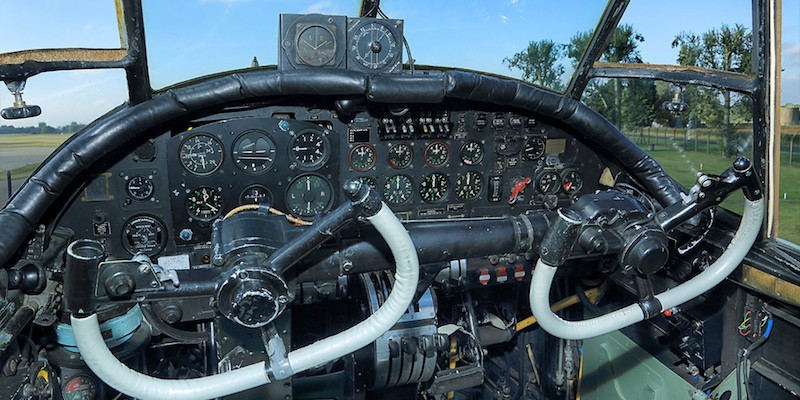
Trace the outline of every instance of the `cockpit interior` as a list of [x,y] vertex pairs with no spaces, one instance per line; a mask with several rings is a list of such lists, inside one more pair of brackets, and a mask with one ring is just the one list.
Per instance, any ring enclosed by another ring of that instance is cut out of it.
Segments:
[[[0,79],[16,97],[2,117],[14,120],[49,112],[22,101],[22,88],[50,72],[92,69],[124,70],[127,100],[73,134],[26,178],[0,211],[0,397],[11,399],[565,399],[789,399],[800,395],[800,363],[793,350],[800,340],[800,247],[777,236],[778,175],[781,150],[775,82],[779,82],[781,0],[752,0],[748,71],[721,70],[705,66],[626,63],[604,57],[630,1],[610,0],[573,64],[574,74],[559,87],[472,69],[414,62],[413,12],[402,19],[383,11],[388,0],[364,0],[352,15],[282,12],[279,4],[260,4],[278,24],[270,39],[277,44],[276,63],[205,74],[154,90],[148,62],[147,1],[117,0],[120,49],[35,49],[0,53]],[[682,181],[659,160],[656,145],[639,141],[585,94],[594,90],[624,90],[622,102],[641,80],[676,89],[658,110],[671,118],[699,103],[683,100],[708,87],[748,101],[747,147]]]

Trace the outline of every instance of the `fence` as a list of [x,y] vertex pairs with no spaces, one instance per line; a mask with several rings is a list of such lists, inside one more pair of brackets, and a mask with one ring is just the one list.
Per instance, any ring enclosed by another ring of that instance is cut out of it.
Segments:
[[[678,147],[685,151],[702,152],[708,154],[721,154],[722,150],[719,130],[710,128],[686,129],[659,127],[661,128],[645,127],[625,133],[629,138],[640,147],[648,151],[663,150],[672,150]],[[800,166],[800,133],[794,133],[794,127],[783,127],[784,131],[793,132],[781,134],[781,165]],[[749,134],[752,130],[748,129],[739,129],[739,133]]]

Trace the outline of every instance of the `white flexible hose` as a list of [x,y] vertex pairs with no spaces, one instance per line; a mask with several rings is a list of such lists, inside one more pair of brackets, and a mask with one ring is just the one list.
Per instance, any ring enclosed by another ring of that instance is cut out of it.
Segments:
[[206,377],[189,379],[161,379],[148,376],[131,369],[117,359],[104,343],[96,313],[84,318],[70,317],[76,343],[82,358],[93,372],[104,382],[118,391],[132,397],[147,400],[156,399],[175,400],[201,400],[221,397],[269,383],[264,362],[251,365],[223,373]]
[[376,215],[367,218],[375,227],[390,247],[396,264],[395,283],[387,300],[372,316],[358,324],[340,333],[289,353],[288,360],[293,372],[298,373],[333,360],[357,350],[373,342],[391,328],[409,308],[416,292],[419,276],[419,261],[415,247],[408,233],[386,204],[383,204],[381,209]]
[[[543,329],[554,336],[570,340],[581,340],[597,336],[632,325],[644,319],[644,314],[637,303],[604,315],[586,320],[576,321],[565,321],[550,310],[549,294],[552,282],[557,268],[544,264],[540,258],[536,265],[532,279],[529,297],[532,312]],[[727,277],[742,261],[757,238],[761,228],[764,212],[764,201],[761,199],[754,202],[745,200],[744,212],[738,230],[724,252],[716,261],[697,276],[684,283],[655,296],[660,302],[663,310],[677,306],[711,289]]]
[[[199,400],[225,396],[265,384],[270,382],[266,372],[266,364],[262,362],[216,375],[201,378],[174,380],[154,378],[132,370],[118,360],[105,345],[95,313],[85,318],[70,317],[77,345],[83,359],[92,371],[105,383],[124,394],[140,399]],[[408,309],[416,292],[419,275],[419,263],[415,247],[408,233],[386,204],[375,216],[368,218],[390,247],[396,263],[395,284],[389,297],[383,305],[368,319],[343,332],[289,353],[288,358],[293,373],[297,373],[346,355],[373,342],[391,328]]]

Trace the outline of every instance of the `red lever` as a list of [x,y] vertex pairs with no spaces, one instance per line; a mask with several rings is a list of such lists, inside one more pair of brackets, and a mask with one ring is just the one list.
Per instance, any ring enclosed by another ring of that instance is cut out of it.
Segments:
[[518,196],[524,192],[526,186],[530,184],[532,180],[529,176],[516,181],[513,185],[512,192],[508,200],[508,205],[513,205],[517,200]]

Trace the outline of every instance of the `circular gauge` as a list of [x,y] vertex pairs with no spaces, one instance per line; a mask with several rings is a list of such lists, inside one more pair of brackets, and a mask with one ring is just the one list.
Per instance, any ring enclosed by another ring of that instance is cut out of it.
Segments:
[[128,221],[124,226],[122,232],[122,242],[123,246],[130,254],[143,253],[149,256],[157,255],[164,248],[166,241],[166,228],[159,220],[154,217],[148,216],[137,216]]
[[244,189],[240,196],[239,200],[240,204],[273,204],[273,197],[271,191],[262,185],[255,184],[251,185]]
[[186,205],[189,216],[196,219],[205,221],[213,219],[221,214],[223,206],[223,198],[221,193],[216,189],[208,187],[200,187],[190,192],[187,197],[187,203]]
[[538,190],[542,193],[547,194],[551,194],[555,193],[559,190],[560,184],[560,179],[558,175],[554,172],[547,171],[541,174],[536,181],[536,186]]
[[321,166],[327,159],[329,152],[328,140],[320,131],[312,129],[308,129],[297,134],[292,140],[290,144],[290,148],[293,158],[302,169],[315,169]]
[[377,186],[377,182],[375,178],[367,176],[361,176],[357,178],[362,184],[366,184],[367,185],[371,188],[375,190]]
[[570,194],[577,192],[583,187],[583,177],[578,171],[574,170],[570,170],[563,173],[561,179],[561,188],[565,193]]
[[354,170],[362,172],[369,170],[376,164],[376,150],[372,145],[366,144],[359,144],[352,149],[349,155],[349,160],[351,168]]
[[458,176],[456,183],[455,193],[458,198],[462,200],[468,200],[476,198],[481,193],[482,187],[482,176],[479,172],[469,171]]
[[92,378],[86,375],[80,374],[74,376],[65,383],[63,384],[62,393],[64,399],[73,400],[94,400],[98,398],[98,393],[97,382]]
[[196,175],[207,175],[213,173],[221,166],[223,159],[223,151],[221,142],[213,136],[204,133],[200,133],[189,136],[181,143],[179,156],[183,167],[190,172]]
[[376,21],[372,21],[355,28],[354,33],[350,42],[349,55],[353,59],[364,68],[371,71],[388,70],[392,69],[397,63],[401,55],[401,49],[398,44],[398,39],[395,35],[394,30],[390,28],[382,22]]
[[420,185],[419,193],[423,201],[430,203],[438,202],[442,200],[446,197],[448,190],[448,180],[447,176],[441,173],[433,173],[429,175],[426,175]]
[[460,154],[461,160],[464,164],[469,166],[476,165],[482,161],[484,155],[483,146],[480,142],[476,141],[469,141],[462,146]]
[[396,205],[405,203],[409,201],[413,195],[413,181],[409,176],[403,175],[395,175],[395,176],[388,178],[384,186],[383,194],[384,198],[388,203]]
[[545,151],[545,142],[543,138],[539,137],[531,137],[526,140],[524,146],[523,153],[525,157],[529,160],[536,160],[541,158]]
[[394,145],[390,147],[388,157],[388,161],[391,166],[396,169],[402,169],[408,167],[412,163],[413,159],[413,148],[408,144],[404,143],[400,143]]
[[152,180],[148,177],[139,175],[133,177],[128,180],[126,187],[129,196],[134,199],[139,200],[144,200],[150,197],[153,193],[154,189],[154,185]]
[[273,140],[264,132],[255,130],[246,132],[237,138],[233,145],[232,157],[237,167],[243,171],[254,174],[262,173],[268,170],[274,163],[276,156],[276,146]]
[[436,141],[428,145],[425,150],[424,155],[426,165],[433,167],[439,167],[444,165],[447,161],[449,157],[449,149],[446,143],[440,141]]
[[296,48],[297,62],[303,64],[315,67],[323,66],[329,64],[334,58],[336,54],[337,44],[334,34],[327,27],[315,24],[310,25],[299,31],[295,44]]
[[290,212],[296,216],[303,217],[311,217],[328,210],[333,202],[333,192],[331,184],[322,176],[311,174],[307,174],[296,177],[287,188],[285,199],[286,204]]

